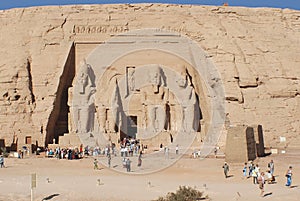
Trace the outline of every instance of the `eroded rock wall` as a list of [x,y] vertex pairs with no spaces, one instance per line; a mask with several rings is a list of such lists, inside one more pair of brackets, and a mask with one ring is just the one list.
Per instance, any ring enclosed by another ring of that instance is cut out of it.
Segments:
[[32,141],[43,145],[47,132],[54,132],[49,127],[49,117],[56,119],[55,108],[60,107],[57,103],[59,83],[64,71],[66,61],[71,49],[75,47],[76,69],[80,61],[88,55],[92,49],[114,35],[125,31],[146,28],[154,28],[165,29],[178,32],[197,42],[209,55],[220,72],[225,89],[226,101],[227,125],[246,124],[244,125],[262,124],[266,146],[277,146],[280,136],[287,136],[288,143],[296,145],[300,128],[300,98],[299,94],[300,88],[300,11],[284,9],[224,7],[177,5],[153,4],[127,4],[125,5],[94,5],[47,7],[38,7],[0,11],[0,57],[0,120],[1,138],[6,138],[6,144],[10,144],[13,140],[14,133],[18,138],[18,143],[25,143],[25,136],[32,136]]

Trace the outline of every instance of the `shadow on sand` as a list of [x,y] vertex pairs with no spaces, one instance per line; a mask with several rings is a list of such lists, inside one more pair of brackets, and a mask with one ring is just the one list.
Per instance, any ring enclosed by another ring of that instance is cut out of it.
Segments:
[[51,195],[46,197],[41,200],[43,201],[50,200],[55,197],[61,195],[59,194],[53,194]]
[[262,196],[265,197],[270,196],[274,193],[270,192],[265,194]]

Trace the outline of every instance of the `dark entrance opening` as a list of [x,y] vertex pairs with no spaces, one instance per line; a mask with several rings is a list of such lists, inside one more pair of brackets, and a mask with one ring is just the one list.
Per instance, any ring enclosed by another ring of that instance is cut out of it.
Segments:
[[26,136],[25,139],[25,144],[32,144],[32,140],[31,136]]
[[137,116],[129,116],[127,119],[127,136],[131,137],[132,138],[136,138],[137,130]]
[[70,49],[70,51],[67,59],[65,63],[63,72],[60,78],[60,80],[56,94],[56,98],[54,104],[54,106],[49,118],[48,124],[46,129],[46,133],[45,146],[53,142],[54,138],[56,143],[59,143],[59,136],[63,136],[64,134],[69,132],[68,129],[68,115],[69,111],[68,100],[68,91],[70,86],[71,88],[75,73],[75,45],[73,44]]

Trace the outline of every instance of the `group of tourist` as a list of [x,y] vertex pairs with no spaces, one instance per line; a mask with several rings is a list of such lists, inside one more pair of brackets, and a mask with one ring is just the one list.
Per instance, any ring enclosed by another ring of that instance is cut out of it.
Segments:
[[[94,157],[103,156],[107,157],[107,165],[110,169],[111,165],[112,156],[117,156],[116,146],[113,142],[102,149],[99,147],[91,147],[87,146],[83,148],[82,144],[78,149],[77,147],[73,148],[63,148],[57,147],[54,149],[46,147],[45,152],[45,157],[49,158],[66,159],[70,160],[83,158],[85,156],[92,156]],[[126,168],[127,172],[131,172],[131,163],[132,161],[128,158],[134,156],[138,156],[137,166],[141,168],[142,162],[142,157],[143,149],[147,148],[147,146],[140,145],[140,141],[132,138],[125,138],[120,141],[120,155],[123,159],[123,167]],[[93,162],[94,166],[94,169],[99,169],[98,164],[98,160],[95,158]]]
[[123,168],[126,168],[127,172],[130,172],[131,170],[131,162],[132,162],[129,158],[125,158],[125,156],[122,160]]
[[115,146],[113,143],[111,146],[106,146],[106,147],[102,149],[99,147],[92,148],[92,147],[87,146],[83,148],[83,145],[81,145],[78,149],[77,147],[73,148],[63,148],[57,147],[54,149],[46,147],[45,152],[45,156],[49,158],[52,157],[54,157],[58,159],[66,159],[70,160],[75,159],[80,159],[84,157],[85,156],[94,156],[94,157],[102,155],[107,156],[110,154],[116,155],[116,151]]
[[[265,183],[272,184],[276,183],[275,182],[274,169],[275,167],[274,162],[272,159],[268,164],[267,168],[268,167],[266,172],[260,170],[260,168],[258,164],[254,165],[252,161],[248,162],[250,163],[244,163],[243,170],[242,170],[244,178],[248,178],[252,177],[253,179],[253,184],[257,184],[259,185],[260,193],[261,196],[264,196],[264,187]],[[289,166],[288,170],[286,171],[285,176],[287,179],[286,185],[287,187],[291,187],[292,181],[292,166]],[[226,162],[225,162],[223,166],[225,178],[228,178],[229,166]]]
[[[127,172],[131,172],[131,165],[132,161],[128,158],[125,158],[125,156],[122,160],[123,168],[126,168]],[[142,163],[142,152],[141,152],[138,157],[138,161],[137,166],[140,167],[141,167]]]
[[[126,168],[127,172],[131,172],[131,165],[132,161],[128,157],[138,156],[138,161],[136,166],[141,167],[142,163],[142,155],[143,151],[142,150],[147,147],[140,145],[140,141],[132,138],[125,138],[119,141],[120,149],[120,155],[122,159],[123,168]],[[85,147],[84,155],[93,156],[95,157],[101,155],[107,157],[107,165],[110,169],[111,165],[112,156],[117,156],[117,151],[116,146],[113,142],[101,150],[101,148],[97,147],[93,148]],[[98,169],[98,160],[94,158],[93,164],[94,162],[94,169]]]
[[140,152],[142,150],[145,148],[142,144],[141,146],[140,143],[138,139],[130,138],[124,138],[124,139],[120,141],[120,151],[121,157],[126,157],[135,155],[137,156]]
[[18,153],[18,158],[21,159],[22,159],[26,156],[24,155],[29,155],[30,153],[30,151],[28,147],[24,146],[23,148],[18,150],[17,155]]
[[45,157],[54,157],[58,159],[69,159],[67,160],[79,159],[83,157],[83,152],[77,148],[64,148],[56,147],[54,151],[52,148],[47,148],[46,146],[45,153]]

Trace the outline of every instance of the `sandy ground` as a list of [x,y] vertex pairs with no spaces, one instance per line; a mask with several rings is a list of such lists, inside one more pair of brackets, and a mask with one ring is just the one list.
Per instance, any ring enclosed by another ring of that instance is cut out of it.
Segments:
[[[81,201],[87,200],[92,201],[100,200],[123,201],[128,200],[132,201],[151,200],[156,199],[160,196],[165,196],[167,192],[176,191],[180,185],[190,186],[202,191],[213,200],[227,201],[234,200],[273,200],[284,201],[300,200],[300,150],[293,150],[285,154],[275,155],[271,155],[257,160],[262,170],[266,170],[268,162],[273,158],[275,165],[275,173],[277,184],[265,184],[265,197],[259,197],[259,190],[258,185],[252,184],[252,178],[246,179],[242,178],[242,172],[243,164],[230,164],[230,178],[225,179],[222,167],[225,159],[219,159],[209,158],[200,160],[184,157],[168,168],[151,174],[142,174],[138,175],[133,173],[128,174],[119,172],[101,165],[99,170],[93,170],[93,157],[70,161],[51,158],[46,158],[33,156],[22,159],[10,158],[5,159],[6,168],[0,169],[0,200],[7,201],[30,200],[31,173],[37,173],[37,188],[34,189],[34,200],[40,200],[62,201],[66,200]],[[284,173],[289,165],[293,165],[293,188],[287,188],[285,185],[286,180]],[[160,160],[167,160],[163,158]]]

